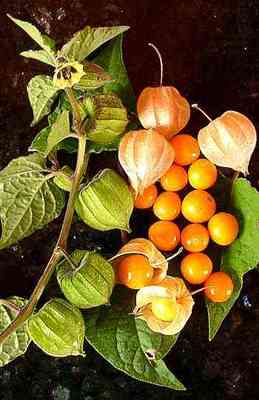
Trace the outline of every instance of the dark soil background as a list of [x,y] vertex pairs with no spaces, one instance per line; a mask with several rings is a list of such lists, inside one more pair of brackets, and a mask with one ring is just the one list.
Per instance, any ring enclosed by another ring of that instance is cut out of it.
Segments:
[[[158,45],[165,60],[165,81],[178,87],[191,102],[198,102],[214,117],[229,108],[246,113],[259,127],[259,45],[259,0],[159,0],[0,0],[0,168],[4,167],[11,159],[25,153],[36,131],[29,128],[32,116],[26,95],[26,84],[34,74],[47,71],[43,65],[19,57],[18,52],[32,47],[32,41],[5,16],[7,12],[19,18],[29,20],[56,39],[60,45],[76,31],[86,25],[105,25],[126,24],[132,26],[125,39],[125,61],[137,95],[144,86],[157,82],[159,78],[158,61],[146,42],[151,41]],[[44,355],[32,345],[26,355],[0,371],[0,400],[41,399],[48,400],[151,399],[239,400],[243,399],[254,400],[259,399],[259,274],[255,270],[245,277],[244,288],[240,298],[212,343],[207,341],[207,320],[205,308],[199,300],[192,317],[171,354],[167,358],[167,364],[190,390],[182,394],[137,382],[115,370],[90,349],[86,358],[53,359]],[[0,264],[0,297],[15,294],[27,297],[33,289],[49,256],[59,230],[59,221],[54,221],[44,232],[40,232],[5,251],[1,251]],[[70,246],[97,247],[110,253],[118,243],[116,232],[109,236],[87,231],[85,227],[76,222]],[[251,166],[251,180],[256,187],[259,174],[259,148]],[[204,119],[194,114],[194,127],[204,124]],[[56,291],[54,282],[48,287],[48,296]]]

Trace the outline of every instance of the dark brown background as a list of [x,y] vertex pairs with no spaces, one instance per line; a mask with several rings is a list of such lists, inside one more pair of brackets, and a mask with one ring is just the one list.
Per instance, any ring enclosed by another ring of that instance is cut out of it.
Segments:
[[[56,39],[59,45],[70,37],[72,33],[86,25],[104,25],[127,24],[132,26],[125,39],[125,61],[137,95],[144,86],[157,82],[159,78],[158,62],[146,42],[151,41],[160,48],[165,64],[165,81],[178,87],[191,102],[199,102],[214,117],[228,108],[244,112],[259,126],[259,46],[255,44],[259,39],[259,0],[224,1],[220,0],[112,0],[108,1],[96,0],[0,0],[0,167],[4,167],[10,159],[25,153],[35,133],[29,126],[32,116],[26,96],[26,84],[34,74],[47,71],[45,67],[36,62],[23,59],[18,53],[33,46],[31,40],[5,16],[7,12],[19,18],[29,20]],[[167,361],[169,365],[190,390],[183,398],[202,400],[213,399],[235,400],[244,399],[255,400],[259,398],[259,328],[258,324],[259,306],[259,277],[257,272],[252,272],[246,277],[242,295],[214,341],[209,344],[207,338],[206,315],[203,305],[198,303],[193,317]],[[50,359],[32,347],[26,356],[0,371],[0,400],[21,399],[128,399],[181,399],[182,395],[136,382],[116,371],[92,353],[84,360],[74,358],[66,360]],[[32,237],[0,254],[0,295],[16,294],[26,296],[31,292],[48,258],[59,228],[58,221],[51,224],[48,231],[35,233]],[[102,248],[110,246],[110,240],[107,236],[88,233],[79,223],[71,239],[74,246],[81,242],[90,241],[89,246],[97,244]],[[259,172],[259,149],[253,158],[250,177],[255,186]],[[205,123],[201,117],[197,123]]]

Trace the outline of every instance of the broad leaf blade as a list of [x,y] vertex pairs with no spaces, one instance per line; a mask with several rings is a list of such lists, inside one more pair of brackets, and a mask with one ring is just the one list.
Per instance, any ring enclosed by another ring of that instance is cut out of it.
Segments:
[[113,82],[106,84],[104,88],[104,93],[110,93],[110,92],[118,94],[122,101],[131,111],[135,111],[135,105],[136,101],[133,89],[129,79],[125,65],[123,59],[123,50],[122,46],[123,40],[123,36],[122,34],[115,38],[109,43],[107,45],[94,60],[95,63],[103,67],[113,78]]
[[54,47],[54,43],[53,39],[52,39],[46,35],[41,34],[41,32],[32,24],[28,22],[15,18],[8,14],[7,14],[10,19],[17,25],[27,33],[32,39],[50,55],[53,60],[54,63],[55,59],[55,53],[53,49]]
[[[185,388],[167,368],[165,364],[161,359],[170,349],[177,339],[174,336],[166,337],[151,332],[144,321],[137,320],[126,311],[114,306],[108,308],[99,308],[94,311],[86,313],[85,319],[86,323],[86,339],[96,350],[101,355],[116,368],[136,379],[145,382],[167,387],[176,390],[184,390]],[[152,360],[149,358],[152,354]]]
[[[21,355],[25,353],[31,341],[27,332],[27,322],[25,324],[9,336],[9,337],[0,347],[0,368],[6,365]],[[17,313],[4,305],[0,305],[0,333],[4,331],[11,323],[16,317]],[[7,299],[9,302],[13,303],[20,308],[24,307],[27,301],[21,298],[17,297],[12,297]]]
[[59,89],[53,85],[53,81],[51,77],[44,75],[37,75],[31,79],[29,83],[27,88],[29,100],[33,111],[33,120],[31,125],[33,126],[36,124],[45,116],[51,111],[51,107],[58,93]]
[[15,159],[10,162],[7,167],[0,172],[0,216],[2,227],[2,235],[0,241],[0,249],[6,248],[48,224],[60,214],[64,206],[64,193],[55,184],[51,182],[48,176],[44,175],[45,168],[45,161],[43,157],[38,154],[33,154],[28,156]]
[[76,60],[80,62],[82,61],[95,50],[102,45],[130,28],[128,26],[124,26],[104,27],[93,28],[87,25],[84,29],[76,33],[71,40],[62,47],[61,52],[64,55]]
[[58,116],[58,117],[54,124],[52,126],[49,133],[47,140],[47,148],[44,155],[48,155],[58,144],[59,143],[65,139],[70,135],[70,126],[69,115],[69,111],[65,110]]
[[21,53],[19,54],[26,58],[30,58],[44,63],[52,66],[55,67],[55,60],[53,60],[53,57],[49,55],[49,53],[44,50],[27,50],[29,51],[24,51]]
[[216,334],[225,318],[228,314],[239,295],[242,288],[243,278],[244,274],[250,270],[255,268],[259,261],[259,227],[258,223],[259,219],[259,193],[250,184],[246,179],[238,179],[234,184],[232,198],[232,205],[238,217],[240,224],[240,233],[238,239],[223,252],[222,263],[222,270],[231,275],[234,281],[234,290],[230,299],[224,303],[217,303],[207,302],[207,306],[209,322],[209,339],[212,340]]

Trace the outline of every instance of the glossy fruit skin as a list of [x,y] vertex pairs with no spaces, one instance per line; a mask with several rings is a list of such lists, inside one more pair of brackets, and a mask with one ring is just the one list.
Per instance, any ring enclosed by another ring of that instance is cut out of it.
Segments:
[[116,278],[117,282],[126,286],[132,289],[139,289],[143,287],[148,285],[151,281],[153,276],[153,269],[148,260],[145,256],[141,255],[130,255],[122,258],[116,265]]
[[177,311],[177,305],[175,301],[173,299],[161,297],[158,297],[152,301],[151,308],[153,313],[155,317],[165,322],[169,322],[173,321],[176,315]]
[[184,248],[188,251],[193,253],[200,252],[206,249],[209,243],[210,238],[209,236],[209,232],[207,228],[201,224],[195,223],[191,224],[189,224],[185,226],[181,233],[181,243]]
[[164,190],[169,191],[179,191],[181,190],[187,185],[188,181],[188,176],[186,170],[182,167],[178,165],[174,164],[173,164],[165,174],[161,177],[160,182],[161,185]]
[[162,192],[158,197],[155,202],[153,207],[153,211],[157,218],[161,220],[166,220],[171,221],[178,217],[181,211],[181,200],[178,194],[173,192],[167,192]]
[[158,249],[162,251],[170,251],[174,250],[180,241],[180,231],[178,227],[174,222],[168,221],[157,221],[149,227],[148,234],[149,238]]
[[177,89],[171,86],[162,86],[158,87],[146,87],[141,93],[137,101],[137,109],[138,117],[143,127],[147,129],[153,128],[168,139],[175,135],[186,126],[190,118],[190,106],[187,100],[181,95]]
[[211,194],[203,190],[193,190],[186,195],[182,202],[182,213],[185,218],[189,221],[193,223],[202,223],[206,222],[215,214],[216,210],[216,202]]
[[237,220],[235,216],[229,213],[223,212],[219,212],[212,217],[209,221],[208,226],[209,232],[212,240],[219,245],[225,246],[230,244],[237,238],[239,231],[239,225]]
[[211,274],[209,278],[205,281],[204,285],[205,289],[205,294],[207,298],[213,302],[220,303],[227,301],[231,296],[234,288],[234,285],[232,279],[229,275],[224,272],[219,271],[221,272],[216,272]]
[[180,134],[175,137],[170,141],[174,149],[175,153],[175,163],[182,166],[186,166],[189,165],[199,158],[200,154],[200,150],[198,142],[195,138],[190,135],[186,134]]
[[135,208],[140,209],[147,209],[152,207],[158,195],[158,191],[156,185],[154,184],[152,184],[144,190],[142,194],[137,195],[137,196],[134,203]]
[[194,162],[193,162],[189,168],[188,172],[188,176],[189,182],[192,187],[196,189],[200,189],[204,190],[209,188],[213,186],[216,182],[217,178],[217,169],[215,165],[208,160],[206,159],[199,159]]
[[213,269],[213,264],[210,258],[206,254],[202,253],[190,253],[182,259],[181,266],[180,265],[181,273],[186,281],[187,280],[190,284],[200,284],[207,280]]

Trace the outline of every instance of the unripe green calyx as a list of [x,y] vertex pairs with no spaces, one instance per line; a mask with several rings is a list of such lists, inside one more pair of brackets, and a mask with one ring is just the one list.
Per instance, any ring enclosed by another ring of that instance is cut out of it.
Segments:
[[67,300],[78,307],[85,309],[94,307],[109,303],[110,296],[111,296],[115,281],[113,266],[100,255],[92,251],[76,250],[70,256],[71,263],[67,259],[58,264],[57,269],[57,279],[60,287]]
[[81,190],[76,201],[75,208],[78,215],[86,224],[95,229],[102,231],[106,231],[114,229],[124,230],[130,232],[129,221],[134,206],[133,195],[125,181],[117,173],[110,169],[105,169],[95,176],[91,182]]
[[84,320],[80,311],[75,306],[60,298],[55,298],[46,303],[40,310],[29,319],[28,324],[28,332],[33,342],[46,353],[52,356],[59,357],[64,357],[72,355],[84,355],[83,348],[85,329]]
[[123,133],[128,123],[127,112],[126,108],[123,105],[119,97],[113,94],[105,94],[91,97],[87,97],[83,100],[82,104],[88,115],[89,120],[89,124],[87,127],[87,137],[92,141],[102,144],[108,144],[113,142],[115,138]]
[[72,185],[72,180],[73,170],[68,166],[64,166],[59,170],[57,175],[55,176],[53,180],[56,185],[63,190],[66,191],[70,192]]

